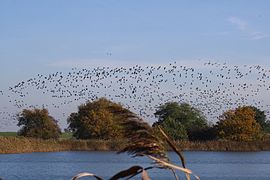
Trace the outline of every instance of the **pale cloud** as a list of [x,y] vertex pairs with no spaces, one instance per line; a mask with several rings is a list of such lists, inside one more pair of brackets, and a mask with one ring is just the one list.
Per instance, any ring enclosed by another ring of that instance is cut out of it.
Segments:
[[164,66],[165,64],[166,63],[155,62],[139,61],[141,60],[136,61],[127,59],[128,60],[124,60],[104,59],[74,59],[72,60],[65,60],[55,61],[48,64],[49,67],[64,68],[86,68],[105,67],[109,67],[113,68],[120,67],[130,67],[138,65],[143,66],[160,66],[158,65]]
[[75,59],[73,60],[65,60],[55,61],[48,64],[48,66],[52,67],[63,68],[85,68],[101,66],[111,67],[115,67],[129,65],[132,63],[123,61],[116,60],[118,61],[106,59]]
[[[229,64],[228,64],[226,60],[218,61],[215,60],[219,58],[213,57],[204,57],[206,58],[181,59],[173,58],[168,60],[164,62],[158,61],[155,62],[151,61],[147,61],[137,60],[139,61],[123,60],[93,59],[75,60],[77,59],[71,60],[61,60],[52,62],[48,64],[47,65],[47,66],[55,68],[86,68],[107,67],[113,68],[122,67],[126,68],[131,67],[138,65],[143,67],[150,66],[156,67],[161,66],[165,67],[166,66],[175,65],[184,67],[188,68],[201,69],[201,70],[206,69],[217,69],[223,66],[224,65],[228,67],[233,68],[234,66],[238,66],[240,67],[244,64],[235,63],[231,63],[235,60],[231,60]],[[244,65],[249,66],[256,66],[259,64],[247,63]],[[269,67],[269,64],[264,64],[266,65],[260,64],[263,66]],[[269,59],[269,58],[265,58],[268,63]],[[234,61],[237,62],[237,59]]]
[[247,23],[243,20],[237,17],[229,17],[227,20],[231,23],[235,25],[238,29],[243,31],[247,30]]
[[216,36],[226,36],[230,34],[230,32],[228,31],[222,31],[218,32],[212,32],[202,33],[203,36],[213,37]]
[[238,17],[230,17],[226,19],[229,22],[233,25],[241,32],[245,35],[251,40],[258,40],[263,39],[269,37],[269,35],[263,32],[257,30],[253,28],[244,20]]
[[257,31],[256,32],[252,32],[251,35],[253,40],[257,40],[265,38],[269,37],[268,36],[267,34]]

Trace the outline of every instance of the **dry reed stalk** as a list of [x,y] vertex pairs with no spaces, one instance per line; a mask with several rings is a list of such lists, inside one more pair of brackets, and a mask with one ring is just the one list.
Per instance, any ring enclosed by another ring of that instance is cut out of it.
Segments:
[[162,127],[158,126],[159,131],[161,132],[164,137],[165,137],[166,141],[173,150],[179,157],[181,161],[183,168],[185,168],[185,159],[183,155],[180,151],[174,144],[168,136],[161,128]]
[[200,180],[200,179],[197,175],[193,174],[193,172],[189,169],[180,167],[176,165],[166,162],[152,156],[148,155],[146,156],[153,160],[158,162],[164,166],[174,169],[179,170],[187,174],[192,175],[197,179]]

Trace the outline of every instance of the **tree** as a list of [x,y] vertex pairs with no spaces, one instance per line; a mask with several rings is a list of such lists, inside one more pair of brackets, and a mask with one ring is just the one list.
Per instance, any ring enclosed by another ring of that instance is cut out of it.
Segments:
[[[153,126],[157,126],[158,125],[163,126],[163,127],[168,134],[172,135],[172,138],[178,138],[174,140],[185,139],[186,136],[196,129],[206,128],[207,126],[207,121],[205,117],[202,113],[202,112],[197,109],[186,103],[182,103],[180,104],[176,102],[168,102],[163,105],[159,106],[157,110],[154,114],[158,119],[158,121],[153,124]],[[175,135],[178,134],[177,136]]]
[[161,125],[161,126],[165,131],[166,133],[170,135],[171,138],[175,140],[183,140],[188,139],[188,137],[187,132],[185,128],[181,123],[182,122],[176,121],[178,120],[173,119],[170,117],[168,117]]
[[67,121],[69,125],[69,129],[73,132],[73,136],[79,139],[107,139],[119,137],[122,137],[124,129],[121,123],[125,118],[125,116],[129,111],[121,106],[120,104],[114,103],[110,101],[105,98],[101,98],[97,100],[92,102],[89,101],[84,104],[80,105],[77,113],[72,113],[69,117]]
[[252,109],[252,108],[245,106],[241,107],[239,107],[234,110],[230,110],[225,112],[220,116],[220,120],[218,121],[217,126],[218,136],[223,139],[227,140],[244,141],[250,141],[259,139],[262,137],[261,130],[261,126],[256,122],[255,117],[255,113]]
[[252,106],[247,106],[250,107],[255,113],[255,119],[257,123],[259,123],[262,128],[263,131],[266,132],[270,133],[270,122],[268,121],[267,121],[266,117],[265,112],[261,110],[256,107]]
[[61,131],[58,125],[56,120],[51,116],[49,114],[47,109],[36,109],[30,110],[24,109],[20,115],[19,113],[18,120],[18,126],[22,126],[22,128],[18,131],[18,135],[21,136],[39,138],[46,139],[55,138],[59,138]]

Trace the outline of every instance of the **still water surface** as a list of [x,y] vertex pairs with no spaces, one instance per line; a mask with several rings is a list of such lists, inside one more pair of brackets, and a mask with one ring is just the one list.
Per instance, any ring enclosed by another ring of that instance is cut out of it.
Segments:
[[[105,179],[108,179],[112,175],[121,170],[126,169],[134,165],[140,165],[144,167],[149,166],[151,162],[149,159],[140,157],[138,158],[130,158],[130,156],[123,154],[118,155],[114,152],[52,152],[48,153],[11,154],[4,155],[0,155],[0,176],[5,180],[35,180],[39,179],[62,180],[69,180],[74,175],[81,172],[91,172],[99,175]],[[187,167],[193,170],[202,179],[213,179],[217,180],[226,179],[230,180],[263,179],[270,179],[270,154],[269,150],[264,152],[250,152],[246,153],[230,152],[183,152],[187,162]],[[173,176],[168,171],[155,169],[149,171],[151,178],[160,180],[173,179]],[[168,153],[174,163],[178,163],[178,157],[172,153]],[[80,178],[83,180],[92,178]]]

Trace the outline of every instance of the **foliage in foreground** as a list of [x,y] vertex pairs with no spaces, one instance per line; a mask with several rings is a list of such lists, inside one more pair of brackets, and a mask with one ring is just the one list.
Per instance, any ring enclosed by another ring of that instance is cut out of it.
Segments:
[[46,139],[55,138],[59,138],[61,131],[58,125],[56,120],[51,116],[49,114],[47,109],[36,109],[30,110],[24,109],[20,115],[19,113],[18,120],[18,124],[17,124],[19,127],[22,126],[20,130],[18,131],[18,135],[21,136],[37,138]]
[[[128,143],[126,147],[122,149],[119,153],[127,152],[133,156],[145,156],[156,162],[147,167],[135,166],[130,167],[129,169],[123,170],[112,176],[109,180],[115,180],[123,178],[129,179],[141,173],[143,180],[151,180],[147,172],[147,171],[154,168],[160,168],[170,170],[175,178],[178,179],[177,175],[174,170],[178,170],[184,172],[186,176],[186,179],[190,180],[190,175],[193,175],[197,180],[199,177],[193,174],[191,170],[186,168],[185,160],[182,154],[178,148],[174,144],[174,143],[158,125],[157,127],[163,138],[159,138],[159,136],[155,136],[154,130],[145,122],[134,114],[130,112],[126,115],[126,119],[122,124],[130,131],[125,131],[125,135],[128,139]],[[165,151],[164,145],[165,143],[170,146],[173,151],[178,155],[183,167],[172,164]],[[99,180],[102,180],[102,178],[92,173],[80,173],[72,178],[72,180],[76,180],[82,177],[86,176],[90,176],[94,177]]]

